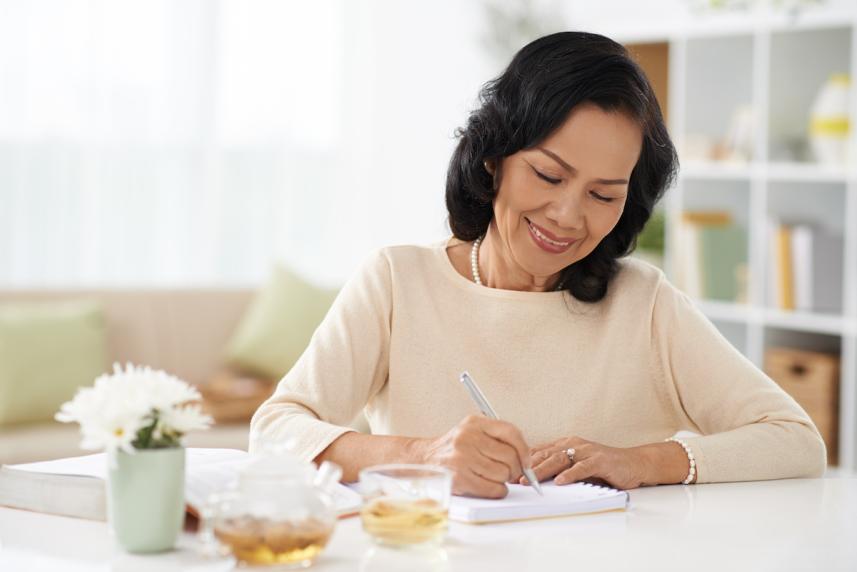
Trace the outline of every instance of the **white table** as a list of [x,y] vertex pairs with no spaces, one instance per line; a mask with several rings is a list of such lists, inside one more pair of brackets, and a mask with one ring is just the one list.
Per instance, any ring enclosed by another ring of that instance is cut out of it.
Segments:
[[[409,551],[374,548],[355,517],[340,521],[331,543],[311,570],[325,571],[364,570],[417,572],[421,570],[457,571],[504,570],[679,570],[683,572],[748,570],[857,571],[857,477],[833,477],[765,482],[653,487],[631,491],[631,508],[627,511],[523,523],[481,526],[453,524],[443,548]],[[107,524],[0,508],[0,572],[54,571],[58,572],[211,571],[232,569],[232,562],[206,560],[198,554],[194,536],[185,533],[176,551],[154,556],[136,556],[123,553],[108,534]]]

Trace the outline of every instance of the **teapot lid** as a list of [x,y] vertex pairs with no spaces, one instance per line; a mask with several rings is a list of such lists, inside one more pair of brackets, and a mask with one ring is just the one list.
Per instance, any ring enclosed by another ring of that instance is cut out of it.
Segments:
[[265,443],[252,454],[248,462],[241,467],[239,474],[241,479],[249,478],[294,477],[310,478],[314,473],[314,465],[301,460],[291,449],[290,443]]

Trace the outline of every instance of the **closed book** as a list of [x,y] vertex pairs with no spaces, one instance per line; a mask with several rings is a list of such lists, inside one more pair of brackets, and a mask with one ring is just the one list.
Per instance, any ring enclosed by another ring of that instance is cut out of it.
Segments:
[[682,222],[679,228],[680,244],[678,249],[679,263],[679,287],[690,297],[699,298],[702,294],[700,259],[699,230],[698,225],[688,222]]
[[[3,465],[0,469],[0,506],[93,520],[107,520],[106,499],[107,458],[104,453],[17,465]],[[237,480],[240,468],[251,458],[247,452],[235,449],[188,448],[187,452],[185,497],[189,514],[198,515],[212,493],[223,491]],[[343,485],[336,485],[333,495],[335,511],[341,516],[358,513],[363,500],[359,494]]]
[[778,237],[780,224],[778,220],[772,219],[768,221],[767,243],[768,247],[767,264],[767,298],[769,307],[778,308],[780,304],[781,297],[779,277],[779,262],[781,258],[779,251],[779,244]]
[[678,266],[679,286],[689,297],[722,299],[734,301],[738,298],[740,289],[737,268],[745,259],[746,247],[743,243],[743,230],[733,225],[732,215],[727,211],[686,211],[682,213],[679,229]]
[[738,300],[741,288],[741,281],[739,277],[739,268],[747,263],[747,243],[745,230],[737,225],[705,226],[699,228],[699,242],[702,260],[702,293],[704,298],[715,300],[734,302]]
[[799,224],[792,227],[791,240],[792,268],[794,276],[794,286],[795,306],[798,311],[809,312],[813,310],[813,279],[814,273],[812,252],[813,248],[814,229],[808,225]]
[[778,302],[778,308],[785,310],[795,310],[794,285],[794,275],[792,267],[791,240],[791,228],[787,225],[779,225],[776,232],[776,241],[777,269],[778,273],[776,277],[778,284],[778,291],[780,295]]
[[844,238],[826,229],[819,227],[813,229],[812,250],[812,308],[814,312],[840,314],[843,309],[844,251]]
[[538,495],[532,487],[516,484],[508,485],[508,495],[502,499],[488,499],[454,496],[450,503],[449,516],[451,520],[472,524],[525,520],[587,514],[620,510],[625,510],[629,503],[629,496],[627,492],[608,487],[585,483],[576,483],[565,485],[556,485],[551,482],[542,483],[543,496]]

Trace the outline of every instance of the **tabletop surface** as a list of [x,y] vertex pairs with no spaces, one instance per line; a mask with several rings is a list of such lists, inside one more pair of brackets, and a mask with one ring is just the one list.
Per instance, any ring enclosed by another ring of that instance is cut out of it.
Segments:
[[[355,517],[339,521],[331,542],[310,570],[327,571],[421,571],[540,570],[586,568],[590,570],[680,570],[684,572],[711,570],[826,570],[857,570],[857,478],[849,476],[760,482],[648,487],[630,491],[631,505],[627,511],[536,521],[476,526],[453,523],[441,548],[397,550],[375,547]],[[229,559],[207,559],[201,555],[195,535],[184,533],[175,551],[151,556],[130,555],[117,548],[105,523],[0,508],[0,572],[43,571],[81,572],[184,571],[204,572],[234,569]]]

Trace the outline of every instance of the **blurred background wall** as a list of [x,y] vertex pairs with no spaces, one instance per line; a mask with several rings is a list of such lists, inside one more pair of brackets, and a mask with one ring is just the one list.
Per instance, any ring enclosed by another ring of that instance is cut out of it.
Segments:
[[254,285],[266,278],[273,260],[281,260],[318,283],[341,284],[370,248],[390,243],[432,241],[445,236],[444,179],[455,127],[462,123],[481,83],[499,71],[481,45],[482,5],[476,2],[318,1],[126,1],[2,1],[0,13],[0,287],[162,285]]

